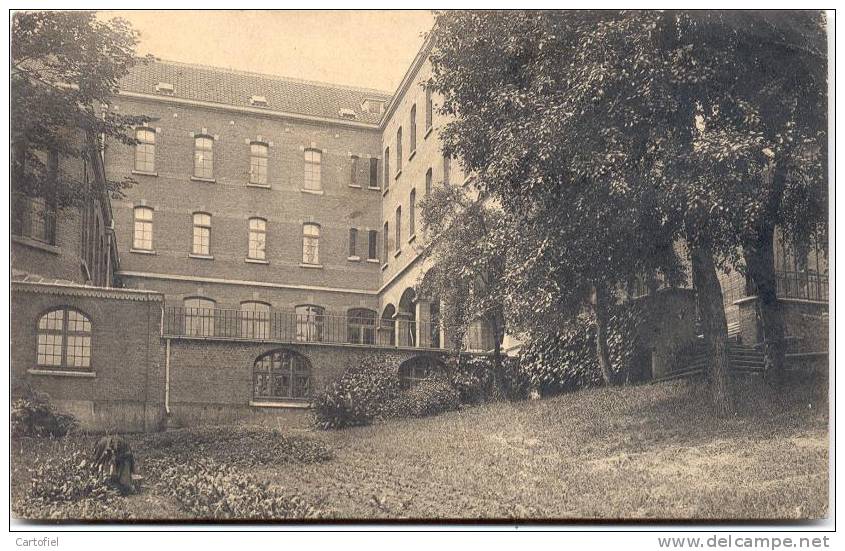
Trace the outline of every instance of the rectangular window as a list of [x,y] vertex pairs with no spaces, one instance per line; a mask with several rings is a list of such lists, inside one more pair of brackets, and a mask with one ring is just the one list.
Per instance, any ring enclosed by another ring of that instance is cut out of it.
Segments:
[[351,164],[350,185],[358,185],[359,158],[356,154],[351,157]]
[[416,126],[416,105],[412,105],[410,112],[410,122],[409,127],[410,137],[409,141],[410,145],[410,151],[413,152],[416,150],[416,133],[417,135]]
[[241,337],[245,338],[262,339],[266,339],[270,337],[270,305],[262,302],[249,301],[241,303]]
[[368,235],[368,258],[376,260],[377,258],[377,246],[378,234],[377,230],[369,230]]
[[214,329],[215,323],[215,301],[203,298],[188,298],[183,301],[185,313],[185,334],[189,336],[213,336],[215,333]]
[[425,180],[425,191],[427,197],[431,192],[432,186],[432,170],[433,169],[429,168],[426,173]]
[[311,305],[295,306],[296,324],[296,340],[307,342],[319,342],[323,340],[323,330],[324,310],[322,307]]
[[256,260],[265,260],[266,254],[265,250],[266,246],[266,220],[258,218],[251,218],[249,221],[249,235],[248,258]]
[[383,238],[382,248],[383,264],[388,264],[389,242],[389,225],[387,221],[385,221],[382,234]]
[[155,173],[155,131],[150,128],[140,128],[136,130],[135,136],[138,141],[135,147],[135,170],[140,172]]
[[303,224],[303,252],[302,261],[304,264],[319,265],[319,249],[320,227],[319,225],[311,223]]
[[378,158],[370,158],[369,161],[370,165],[369,170],[369,188],[378,188]]
[[444,155],[443,160],[443,181],[447,186],[450,182],[451,172],[451,159],[448,155]]
[[213,161],[214,157],[213,146],[214,140],[209,136],[197,136],[195,140],[194,171],[194,176],[198,178],[209,179],[213,179]]
[[354,228],[350,228],[349,233],[349,252],[348,257],[356,257],[356,245],[358,229]]
[[134,210],[134,225],[133,248],[140,250],[152,250],[153,242],[153,209],[146,207],[136,207]]
[[259,142],[252,142],[250,145],[250,163],[249,184],[266,186],[268,181],[268,156],[269,152],[267,144]]
[[55,244],[56,212],[43,198],[36,198],[15,194],[14,198],[15,204],[13,210],[12,226],[11,230],[13,234],[28,237],[49,244]]
[[195,213],[193,216],[193,236],[192,253],[198,255],[210,255],[210,242],[211,220],[211,215],[204,213]]
[[304,189],[314,191],[319,191],[322,189],[321,180],[321,151],[313,149],[306,149],[304,156]]

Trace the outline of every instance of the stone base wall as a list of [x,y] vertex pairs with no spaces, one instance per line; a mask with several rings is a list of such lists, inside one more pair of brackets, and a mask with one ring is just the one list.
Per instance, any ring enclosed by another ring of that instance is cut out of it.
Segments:
[[[784,331],[787,339],[788,353],[802,354],[828,352],[829,326],[828,303],[795,299],[780,299],[780,303],[784,322]],[[740,334],[743,344],[750,345],[760,344],[763,340],[757,296],[742,299],[736,302],[740,313]]]

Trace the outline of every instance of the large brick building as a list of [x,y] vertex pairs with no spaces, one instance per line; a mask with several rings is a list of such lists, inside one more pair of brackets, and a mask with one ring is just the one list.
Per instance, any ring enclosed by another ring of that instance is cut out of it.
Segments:
[[[422,230],[416,205],[434,186],[467,182],[458,165],[442,155],[437,131],[443,122],[435,108],[438,98],[421,85],[431,73],[427,44],[421,49],[394,93],[163,61],[136,66],[107,108],[120,113],[151,117],[149,125],[135,129],[138,146],[107,143],[95,166],[83,168],[94,182],[131,176],[136,182],[119,201],[102,198],[80,212],[56,218],[44,204],[17,206],[12,248],[13,284],[13,371],[15,380],[42,387],[93,427],[151,430],[168,418],[178,423],[214,422],[238,417],[274,415],[300,419],[308,398],[361,357],[377,354],[394,363],[407,380],[423,377],[451,338],[438,319],[440,304],[435,297],[417,297],[414,288],[428,267],[420,257]],[[737,277],[724,279],[731,324],[756,339],[753,302]],[[815,294],[790,298],[817,317],[827,314],[826,280],[815,267]],[[492,348],[490,331],[480,320],[462,343],[465,349],[482,352]],[[810,270],[788,272],[800,290],[809,287]],[[686,297],[676,307],[691,329],[694,320]],[[677,321],[654,331],[678,334]]]

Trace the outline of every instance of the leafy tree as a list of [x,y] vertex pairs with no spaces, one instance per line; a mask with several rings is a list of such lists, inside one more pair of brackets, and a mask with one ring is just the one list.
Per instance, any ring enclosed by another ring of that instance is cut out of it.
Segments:
[[459,350],[471,325],[478,320],[487,324],[493,336],[494,384],[502,383],[501,346],[506,324],[502,282],[506,260],[504,213],[496,204],[470,187],[447,185],[437,185],[419,202],[421,217],[425,230],[421,252],[424,261],[433,266],[418,283],[418,294],[442,301],[441,320],[451,331],[450,337]]
[[634,34],[647,35],[654,19],[590,12],[446,12],[438,14],[432,34],[434,74],[429,84],[444,97],[442,111],[455,117],[443,130],[444,150],[459,157],[466,168],[478,175],[479,189],[494,196],[508,215],[510,246],[506,272],[508,304],[515,326],[531,331],[553,331],[590,303],[597,317],[597,355],[606,383],[613,383],[613,370],[609,360],[606,333],[609,306],[618,287],[636,278],[657,273],[669,283],[676,283],[683,273],[672,245],[676,232],[648,180],[658,157],[652,154],[654,131],[650,115],[662,106],[639,100],[622,102],[620,95],[630,95],[632,88],[622,69],[630,69],[637,54],[628,39]]
[[788,241],[799,244],[817,240],[826,248],[827,194],[827,67],[825,21],[823,13],[806,11],[740,12],[705,11],[701,12],[668,12],[663,19],[663,46],[673,57],[674,93],[686,110],[686,117],[697,119],[688,154],[674,157],[679,169],[697,174],[698,195],[702,197],[720,229],[715,243],[720,255],[746,270],[753,282],[760,301],[767,372],[778,383],[784,360],[784,334],[775,279],[774,246],[776,227]]
[[[10,97],[13,186],[15,193],[35,197],[48,197],[58,208],[78,204],[88,191],[83,183],[69,174],[57,174],[56,162],[45,162],[45,155],[54,154],[59,158],[88,159],[98,152],[97,137],[112,138],[123,144],[135,145],[134,136],[126,135],[129,129],[148,120],[144,117],[121,115],[105,108],[118,90],[118,82],[138,60],[134,51],[138,34],[126,21],[118,18],[100,22],[92,11],[21,11],[14,14],[12,20]],[[108,191],[116,193],[133,182],[128,178],[117,182],[107,182]]]

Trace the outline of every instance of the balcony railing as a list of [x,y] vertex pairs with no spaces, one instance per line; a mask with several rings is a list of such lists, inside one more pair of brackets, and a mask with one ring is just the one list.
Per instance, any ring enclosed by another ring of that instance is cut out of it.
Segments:
[[[381,319],[369,317],[275,311],[262,312],[222,309],[165,307],[162,334],[167,337],[177,337],[291,343],[312,343],[358,345],[381,347],[444,349],[452,346],[452,341],[445,336],[449,333],[436,322],[401,319]],[[486,351],[490,348],[480,327],[474,325],[462,339],[462,349],[470,351]]]
[[780,298],[785,298],[802,299],[816,301],[828,301],[828,276],[812,271],[806,271],[802,272],[794,271],[777,271],[776,275],[777,293]]

